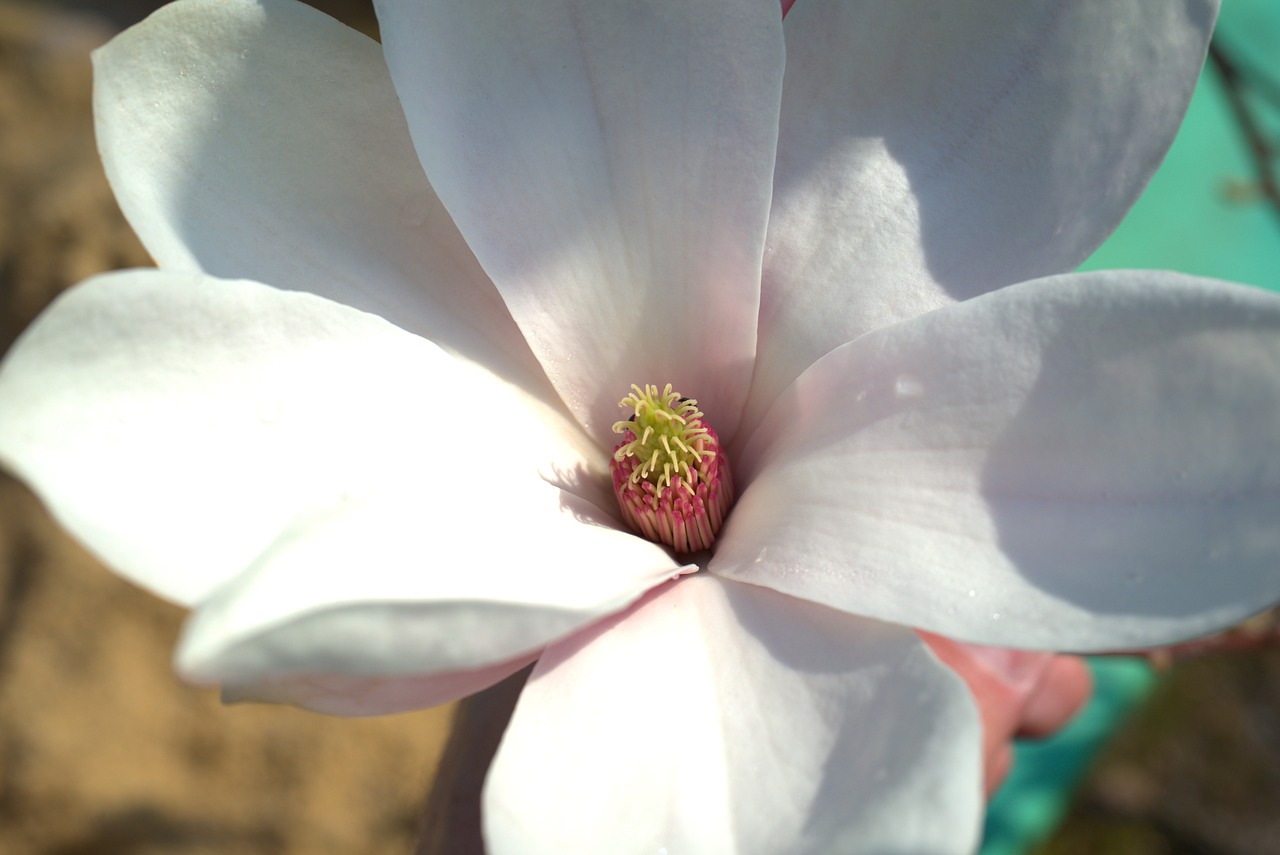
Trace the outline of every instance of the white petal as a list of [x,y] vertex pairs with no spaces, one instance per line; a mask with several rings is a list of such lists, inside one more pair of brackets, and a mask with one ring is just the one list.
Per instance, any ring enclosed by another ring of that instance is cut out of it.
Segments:
[[976,709],[959,679],[930,655],[913,632],[856,618],[759,588],[700,575],[677,581],[653,593],[631,612],[546,651],[524,690],[486,782],[483,827],[491,855],[581,852],[636,853],[735,853],[745,855],[851,852],[964,853],[975,847],[980,811],[980,735]]
[[746,424],[754,424],[781,390],[819,356],[864,332],[1003,285],[1074,270],[1119,222],[1163,157],[1186,108],[1216,15],[1217,0],[1066,3],[1048,0],[981,0],[977,2],[804,0],[786,17],[787,69],[761,310],[760,358]]
[[[410,470],[408,482],[298,518],[249,570],[223,586],[197,608],[183,635],[176,658],[179,671],[194,681],[242,684],[295,675],[444,676],[510,662],[630,604],[644,592],[682,571],[659,546],[610,527],[595,508],[536,478],[522,481],[466,459]],[[492,682],[516,669],[494,675]]]
[[371,676],[355,674],[314,674],[277,677],[256,682],[225,685],[221,696],[225,703],[252,702],[287,703],[325,714],[352,717],[383,715],[427,708],[468,696],[491,686],[532,663],[537,658],[535,653],[510,661],[482,668],[447,673],[422,675]]
[[600,443],[613,444],[610,426],[619,418],[618,401],[634,383],[673,384],[682,394],[697,398],[719,433],[729,435],[736,426],[754,359],[761,252],[771,188],[783,56],[778,0],[709,0],[602,3],[595,0],[511,0],[481,3],[384,0],[377,3],[387,57],[423,164],[438,193],[499,290],[562,397]]
[[1280,598],[1280,295],[1169,273],[1117,272],[1056,277],[1019,285],[863,336],[824,357],[782,395],[741,463],[748,486],[727,523],[710,569],[861,614],[914,625],[952,637],[998,646],[1093,650],[1163,643],[1224,627]]
[[[378,44],[305,5],[289,0],[185,0],[165,7],[95,53],[95,111],[99,144],[111,184],[130,222],[161,267],[268,283],[277,287],[311,292],[379,315],[530,388],[546,381],[501,301],[433,192],[419,164]],[[544,385],[539,394],[554,401],[554,391]]]
[[[23,335],[0,367],[0,459],[29,482],[66,526],[114,568],[164,596],[190,605],[254,561],[298,515],[432,472],[439,478],[466,477],[497,491],[507,482],[543,475],[594,498],[591,486],[605,483],[603,456],[568,418],[546,410],[495,378],[374,316],[307,294],[283,292],[260,285],[153,271],[130,271],[93,279],[64,295]],[[474,530],[458,523],[478,516],[471,508],[452,508],[451,515],[428,521],[451,537],[474,538]],[[439,512],[441,487],[433,480],[433,512]]]

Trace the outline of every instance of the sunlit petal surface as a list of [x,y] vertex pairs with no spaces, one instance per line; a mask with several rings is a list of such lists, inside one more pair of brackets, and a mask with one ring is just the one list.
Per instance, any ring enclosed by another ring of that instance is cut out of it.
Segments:
[[1225,626],[1275,601],[1280,580],[1280,297],[1263,291],[1174,274],[1115,272],[1071,275],[1026,283],[868,334],[819,360],[779,400],[741,464],[749,484],[729,521],[711,570],[863,614],[906,623],[979,643],[1037,648],[1102,650],[1168,642]]
[[[1280,597],[1280,298],[1215,281],[1162,273],[1069,274],[1123,216],[1174,136],[1217,12],[1212,0],[1083,4],[1045,0],[800,1],[782,21],[777,0],[377,2],[383,46],[292,0],[179,0],[97,52],[95,113],[105,167],[122,207],[161,269],[98,276],[59,299],[0,363],[0,460],[32,485],[67,528],[123,575],[193,609],[175,660],[185,678],[222,684],[227,700],[281,701],[343,716],[397,712],[478,692],[537,660],[487,784],[485,827],[492,852],[964,853],[975,845],[981,796],[981,723],[969,692],[916,638],[915,626],[956,639],[1028,649],[1106,649],[1168,642],[1228,625]],[[632,384],[672,384],[720,435],[739,499],[710,550],[678,556],[627,531],[610,492],[611,427]]]
[[733,852],[745,855],[850,852],[931,853],[968,851],[975,844],[979,814],[978,719],[964,687],[908,630],[846,615],[749,585],[699,575],[656,591],[637,608],[546,652],[529,680],[491,770],[485,793],[486,836],[492,854],[582,852],[636,853]]
[[669,383],[698,401],[726,436],[734,433],[754,360],[761,257],[773,170],[783,58],[781,20],[776,0],[604,3],[591,0],[468,3],[385,0],[377,4],[390,68],[423,163],[443,201],[495,283],[558,391],[599,442],[610,443],[619,399],[635,382]]
[[[540,408],[493,376],[374,316],[311,295],[284,292],[254,283],[148,270],[108,274],[73,289],[27,331],[0,370],[0,458],[36,487],[59,519],[114,568],[159,594],[195,605],[250,564],[298,519],[329,512],[392,488],[417,488],[415,532],[440,532],[475,549],[469,529],[488,519],[484,508],[460,505],[524,484],[554,490],[545,480],[593,480],[594,450],[571,421],[542,421]],[[506,423],[521,423],[521,443],[511,443]]]
[[1219,4],[1210,0],[1086,4],[1048,0],[983,0],[979,2],[803,0],[786,17],[787,71],[762,299],[760,351],[747,424],[761,417],[775,395],[823,353],[873,328],[1019,281],[1071,271],[1114,229],[1151,176],[1176,132],[1200,68]]
[[265,282],[280,288],[310,292],[374,313],[506,377],[549,401],[555,397],[497,294],[434,193],[417,158],[379,44],[302,3],[243,0],[197,0],[165,7],[95,53],[95,120],[105,167],[123,211],[158,264],[166,269]]

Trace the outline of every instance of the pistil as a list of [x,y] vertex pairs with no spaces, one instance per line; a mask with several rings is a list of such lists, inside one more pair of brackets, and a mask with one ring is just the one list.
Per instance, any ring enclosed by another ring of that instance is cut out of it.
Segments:
[[660,393],[655,385],[632,386],[632,391],[618,406],[632,411],[631,418],[614,423],[613,431],[623,435],[623,441],[615,448],[611,465],[614,488],[624,519],[634,531],[681,554],[710,548],[734,499],[731,472],[715,431],[707,425],[695,399],[681,397],[668,383]]

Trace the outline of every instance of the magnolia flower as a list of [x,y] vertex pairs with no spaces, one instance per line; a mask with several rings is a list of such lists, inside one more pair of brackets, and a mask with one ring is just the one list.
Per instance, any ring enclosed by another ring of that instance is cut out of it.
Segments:
[[291,0],[181,0],[116,39],[95,56],[98,141],[118,200],[160,268],[104,275],[70,290],[22,337],[0,368],[0,458],[33,486],[64,525],[121,574],[193,610],[175,658],[186,678],[223,684],[227,697],[278,700],[337,714],[378,714],[439,703],[477,691],[537,660],[487,780],[484,830],[490,852],[963,852],[975,846],[980,815],[979,730],[970,696],[909,627],[972,642],[1037,649],[1106,649],[1158,644],[1228,625],[1280,596],[1280,297],[1170,273],[1069,274],[1125,212],[1169,143],[1205,52],[1214,3],[860,2],[801,0],[781,22],[777,0],[379,2],[382,46]]

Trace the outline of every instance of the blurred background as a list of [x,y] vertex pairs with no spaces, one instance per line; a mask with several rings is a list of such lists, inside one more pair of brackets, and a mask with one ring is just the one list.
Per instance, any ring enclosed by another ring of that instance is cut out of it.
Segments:
[[[449,723],[449,708],[373,720],[334,720],[285,707],[221,706],[215,691],[182,686],[173,676],[169,660],[184,614],[111,575],[59,532],[24,486],[0,475],[0,853],[54,855],[341,855],[411,851],[420,809]],[[117,209],[99,165],[92,132],[89,51],[161,4],[150,0],[15,1],[0,0],[0,350],[4,348],[58,291],[101,269],[151,264]],[[373,23],[366,4],[331,3],[333,10]]]
[[[338,720],[278,707],[220,705],[215,692],[180,685],[168,662],[183,614],[112,576],[59,532],[27,490],[0,473],[0,853],[66,855],[178,853],[182,855],[408,852],[449,723],[449,708],[372,720]],[[1099,663],[1100,698],[1071,729],[1047,744],[1021,749],[1015,777],[991,810],[988,853],[1184,855],[1190,853],[1280,854],[1280,650],[1202,656],[1158,676],[1134,660]],[[150,264],[113,202],[93,142],[88,51],[162,4],[152,0],[0,0],[0,352],[60,289],[105,269]],[[1273,0],[1225,0],[1218,45],[1178,142],[1138,208],[1088,266],[1170,268],[1280,289],[1280,198],[1270,171],[1280,167],[1280,4]],[[312,4],[373,36],[377,29],[368,0],[309,0]]]

